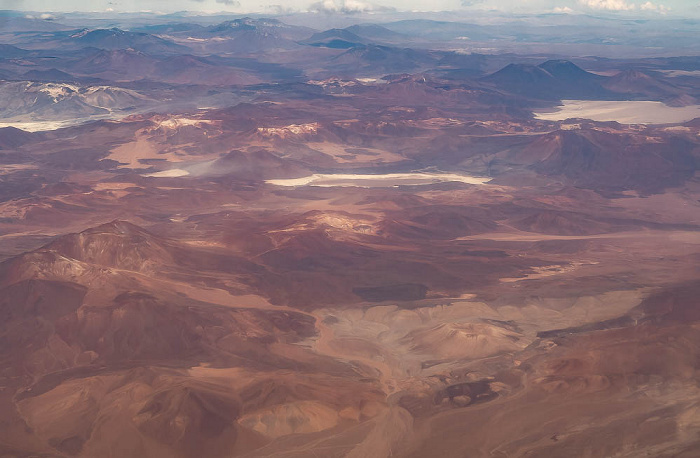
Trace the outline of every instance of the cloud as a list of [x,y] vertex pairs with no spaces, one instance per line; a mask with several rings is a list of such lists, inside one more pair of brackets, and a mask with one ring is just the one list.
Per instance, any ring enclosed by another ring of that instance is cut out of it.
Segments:
[[554,13],[568,14],[573,13],[573,9],[569,8],[571,7],[563,6],[565,7],[556,7],[551,11]]
[[277,4],[273,4],[265,6],[265,11],[266,11],[274,15],[282,15],[291,14],[298,11],[294,8]]
[[[236,7],[240,7],[241,5],[239,1],[235,0],[215,0],[217,4],[222,4],[227,6]],[[191,0],[199,3],[203,3],[207,0]]]
[[602,10],[617,11],[630,11],[635,9],[637,5],[628,2],[624,0],[579,0],[579,4],[592,9]]
[[640,9],[644,11],[652,11],[659,12],[663,14],[666,14],[671,9],[663,5],[657,5],[651,2],[652,1],[647,1],[647,2],[640,5]]
[[461,6],[464,7],[469,7],[484,3],[487,0],[461,0]]
[[386,11],[391,11],[395,9],[391,8],[378,6],[358,0],[322,0],[311,4],[308,11],[319,13],[332,14],[336,13],[345,14],[353,14],[369,12]]
[[25,15],[26,20],[27,19],[39,19],[48,21],[52,21],[56,19],[57,18],[53,15],[48,13],[43,13],[37,16],[29,14]]

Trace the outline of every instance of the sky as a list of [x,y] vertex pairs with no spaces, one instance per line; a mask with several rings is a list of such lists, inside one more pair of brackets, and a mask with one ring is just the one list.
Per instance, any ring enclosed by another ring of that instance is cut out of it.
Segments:
[[543,13],[552,12],[564,14],[587,13],[608,13],[622,15],[647,15],[700,16],[700,0],[310,0],[145,0],[0,0],[0,9],[8,9],[43,12],[98,11],[132,12],[145,11],[157,12],[194,11],[206,13],[220,12],[243,13],[281,13],[297,11],[308,11],[332,14],[349,14],[385,11],[389,10],[406,11],[498,10],[504,12],[529,13]]

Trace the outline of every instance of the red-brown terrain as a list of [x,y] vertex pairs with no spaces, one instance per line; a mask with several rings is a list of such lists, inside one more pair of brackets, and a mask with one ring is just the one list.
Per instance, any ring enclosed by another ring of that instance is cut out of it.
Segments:
[[[596,61],[593,74],[567,60],[490,56],[394,46],[408,36],[379,26],[319,31],[271,20],[243,18],[217,25],[171,24],[137,29],[60,30],[18,34],[7,28],[0,68],[0,99],[6,102],[0,133],[0,456],[65,458],[312,457],[694,457],[700,455],[700,126],[699,119],[663,124],[536,119],[532,112],[555,109],[560,100],[657,101],[681,108],[694,106],[699,80],[666,76],[674,64],[662,60]],[[57,53],[48,65],[41,50]]]

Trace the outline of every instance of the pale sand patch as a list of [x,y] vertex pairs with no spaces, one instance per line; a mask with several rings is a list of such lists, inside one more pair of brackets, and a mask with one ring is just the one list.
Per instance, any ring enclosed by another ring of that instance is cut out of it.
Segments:
[[[144,136],[139,135],[133,142],[126,143],[119,146],[110,151],[110,155],[106,158],[119,162],[123,168],[144,168],[145,166],[139,161],[142,159],[159,159],[165,157],[159,154],[159,149]],[[173,158],[168,157],[169,160]]]
[[[202,240],[183,240],[182,243],[191,246],[201,247],[214,248],[225,248],[228,247],[224,244],[219,242]],[[176,222],[181,222],[183,221],[176,218],[170,218],[171,221]]]
[[129,188],[135,188],[133,187],[140,188],[133,183],[117,182],[103,182],[99,183],[95,183],[93,186],[94,191],[117,190],[121,190]]
[[535,119],[558,121],[574,118],[582,118],[605,122],[614,121],[626,124],[671,124],[685,122],[700,117],[700,105],[696,105],[681,107],[674,107],[668,106],[661,102],[651,101],[599,101],[577,100],[562,100],[563,105],[557,107],[556,111],[546,112],[534,112]]
[[147,174],[141,176],[148,177],[154,177],[158,178],[171,177],[179,177],[188,176],[189,172],[185,170],[181,169],[169,169],[171,170],[166,170],[158,172]]
[[499,281],[505,283],[510,283],[527,280],[539,279],[571,272],[582,266],[593,265],[599,264],[596,262],[586,262],[576,261],[570,263],[567,265],[555,265],[539,267],[532,267],[533,272],[528,274],[523,277],[504,278],[500,278]]
[[50,131],[81,124],[89,121],[96,120],[91,118],[92,119],[79,119],[73,120],[51,121],[17,122],[0,122],[0,128],[12,127],[29,132]]
[[292,124],[287,126],[277,127],[260,127],[255,130],[263,136],[274,136],[282,138],[286,138],[292,136],[297,136],[307,134],[316,134],[320,127],[319,123],[313,122],[315,123],[297,124]]
[[210,120],[197,118],[179,117],[175,116],[162,121],[157,123],[157,128],[177,129],[181,127],[190,126],[201,127],[199,126],[214,124],[214,122]]
[[548,329],[557,329],[582,325],[610,319],[618,317],[628,312],[638,305],[647,295],[649,291],[642,289],[612,291],[597,295],[560,298],[535,297],[528,299],[524,307],[507,305],[496,308],[501,320],[512,320],[527,333],[531,334]]
[[336,410],[317,401],[298,401],[290,403],[272,406],[243,416],[239,419],[238,423],[268,437],[276,438],[292,434],[307,434],[322,431],[336,426],[340,420]]
[[0,175],[11,173],[20,170],[38,169],[38,166],[31,164],[4,164],[0,166]]
[[490,177],[475,177],[466,175],[445,173],[417,173],[397,173],[380,175],[344,174],[314,174],[306,177],[290,179],[278,179],[266,180],[267,183],[279,186],[303,186],[310,185],[322,187],[385,187],[401,185],[412,185],[429,184],[443,182],[458,182],[482,185],[490,181]]
[[343,360],[358,362],[375,370],[384,392],[388,394],[394,393],[413,384],[418,376],[430,374],[437,369],[432,366],[426,367],[423,362],[440,360],[458,353],[459,358],[476,359],[525,348],[532,341],[531,337],[517,335],[508,330],[487,322],[482,319],[500,319],[498,312],[485,303],[460,300],[449,305],[438,305],[406,310],[393,305],[348,310],[326,309],[316,311],[318,336],[312,340],[312,348],[315,352]]
[[111,193],[114,197],[118,198],[122,198],[130,194],[131,191],[127,190],[129,188],[134,188],[141,189],[140,187],[132,183],[114,183],[106,182],[104,183],[96,183],[93,187],[94,191],[100,192],[105,191]]
[[[375,306],[364,309],[321,309],[314,312],[318,335],[310,340],[311,347],[316,353],[362,364],[375,370],[385,393],[390,394],[408,388],[418,380],[443,371],[445,366],[423,364],[428,361],[473,360],[520,351],[533,342],[538,331],[584,325],[621,316],[639,304],[649,291],[641,289],[613,291],[598,295],[571,297],[533,297],[523,306],[508,306],[494,307],[484,302],[459,300],[441,305],[434,305],[407,310],[394,305]],[[512,321],[517,328],[502,325],[502,321]]]
[[658,238],[661,240],[691,240],[695,241],[700,239],[700,232],[696,231],[674,231],[652,230],[641,230],[639,231],[628,231],[589,235],[576,235],[572,236],[543,234],[539,233],[521,231],[506,233],[486,233],[467,236],[457,238],[454,240],[483,240],[513,242],[532,242],[550,240],[580,240],[603,239],[629,239]]

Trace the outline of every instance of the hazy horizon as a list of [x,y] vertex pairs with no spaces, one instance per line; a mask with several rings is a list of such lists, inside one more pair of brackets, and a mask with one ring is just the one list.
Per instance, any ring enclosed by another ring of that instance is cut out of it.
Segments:
[[203,14],[220,13],[251,14],[255,13],[278,14],[305,12],[316,12],[326,14],[353,14],[391,12],[437,12],[441,11],[534,14],[556,13],[563,14],[610,14],[614,17],[642,17],[657,18],[661,16],[700,17],[700,3],[681,0],[644,1],[640,0],[438,0],[428,3],[422,0],[380,0],[376,1],[354,0],[323,0],[319,1],[295,0],[282,3],[277,1],[263,2],[252,0],[151,0],[142,1],[130,0],[99,0],[95,1],[69,0],[60,3],[50,0],[4,0],[2,8],[8,10],[39,12],[139,12],[170,13],[182,11],[198,12]]

